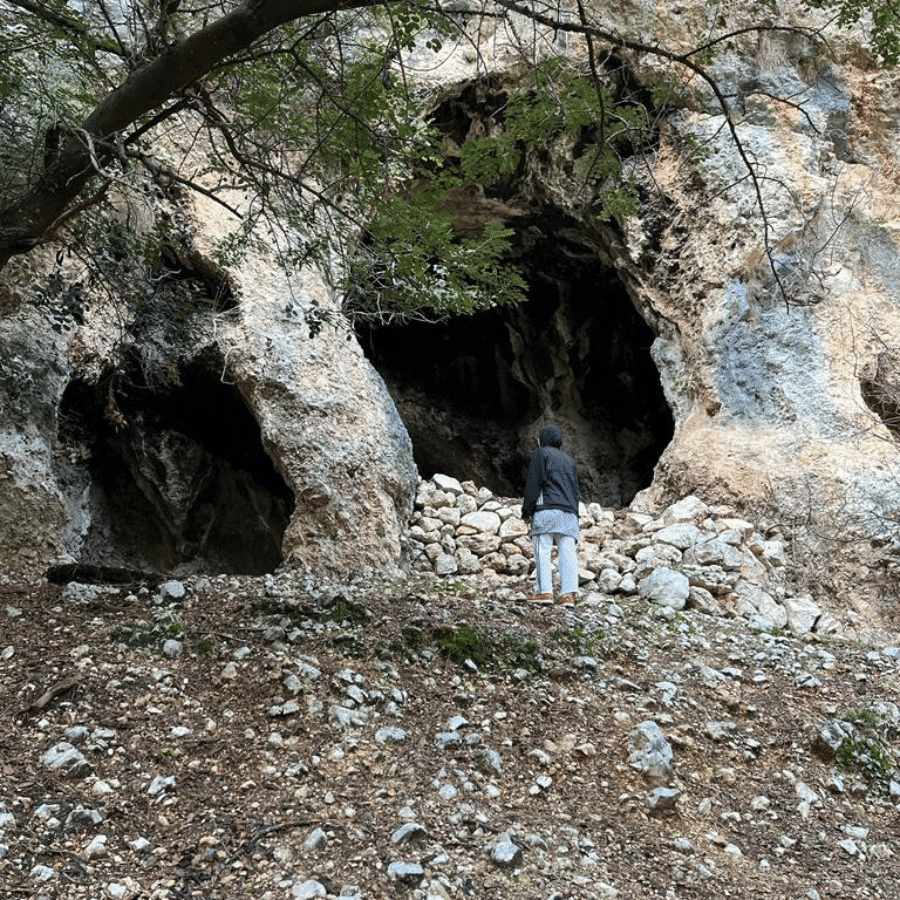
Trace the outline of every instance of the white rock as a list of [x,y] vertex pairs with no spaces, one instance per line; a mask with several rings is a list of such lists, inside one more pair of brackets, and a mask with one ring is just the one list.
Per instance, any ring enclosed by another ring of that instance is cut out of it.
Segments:
[[327,834],[320,828],[315,828],[307,837],[304,842],[304,849],[308,852],[312,852],[326,846],[328,839]]
[[226,680],[233,680],[237,678],[239,673],[238,668],[235,662],[229,660],[223,667],[220,673],[220,677]]
[[156,796],[168,789],[174,788],[176,780],[174,775],[167,776],[157,775],[153,779],[147,791],[150,796]]
[[375,737],[376,742],[383,744],[389,744],[402,743],[406,741],[408,736],[407,732],[403,729],[395,726],[387,726],[377,730]]
[[106,855],[107,851],[107,836],[103,834],[99,834],[92,839],[87,846],[83,849],[82,854],[87,860],[100,858]]
[[35,865],[30,871],[30,875],[33,880],[41,882],[45,882],[51,880],[56,877],[56,871],[52,868],[45,865]]
[[313,900],[313,898],[323,897],[327,897],[327,890],[324,885],[315,880],[308,880],[298,884],[294,884],[291,889],[291,895],[294,900]]
[[164,582],[159,588],[158,593],[162,599],[169,599],[176,600],[184,598],[186,594],[186,590],[184,585],[181,581],[173,580]]
[[753,611],[766,623],[781,629],[787,624],[787,615],[785,607],[775,601],[771,595],[757,586],[741,580],[735,587],[734,592],[736,597],[741,605],[741,614],[753,619]]
[[665,526],[654,534],[654,540],[659,542],[668,543],[681,550],[687,549],[701,538],[702,533],[696,525],[688,522],[682,522]]
[[491,848],[491,860],[497,865],[503,867],[511,867],[516,865],[521,861],[522,855],[522,849],[510,839],[508,835],[502,835],[498,841]]
[[500,531],[501,524],[501,519],[495,512],[480,510],[462,516],[460,524],[477,530],[486,534],[495,535]]
[[696,496],[690,495],[674,503],[665,510],[662,516],[662,520],[665,525],[688,522],[699,522],[706,518],[710,511],[708,506]]
[[432,480],[437,488],[440,490],[452,493],[454,495],[460,495],[464,493],[463,487],[458,480],[450,476],[438,473],[433,476]]
[[[467,547],[463,546],[457,549],[454,555],[458,566],[458,571],[462,574],[477,574],[482,570],[483,564],[481,559]],[[491,564],[485,558],[485,564]]]
[[46,750],[41,759],[44,766],[73,778],[82,778],[93,773],[93,768],[84,755],[68,742],[60,742]]
[[681,795],[681,791],[676,788],[657,787],[647,795],[647,802],[648,808],[652,811],[661,811],[674,809],[677,801]]
[[164,655],[170,658],[178,658],[182,656],[184,648],[183,642],[175,639],[168,639],[164,642],[162,650]]
[[458,570],[458,565],[456,560],[453,555],[445,553],[437,557],[434,563],[434,570],[437,575],[444,575],[455,574]]
[[501,524],[499,530],[500,537],[504,539],[513,538],[524,535],[529,534],[529,526],[519,518],[514,518],[510,517],[505,519]]
[[616,568],[604,568],[597,578],[597,583],[599,590],[603,593],[608,594],[613,593],[619,589],[622,581],[622,576]]
[[437,510],[437,520],[444,524],[452,525],[454,528],[460,524],[461,518],[461,513],[459,509],[455,507],[444,507]]
[[673,753],[671,746],[657,723],[646,719],[633,729],[629,736],[631,752],[628,758],[629,765],[641,772],[645,779],[658,785],[663,785],[671,778]]
[[786,597],[783,602],[787,626],[796,634],[806,634],[812,631],[822,614],[821,608],[807,595],[791,597]]
[[387,873],[390,878],[401,883],[411,885],[418,884],[424,876],[425,873],[423,867],[419,863],[391,862],[388,866]]
[[688,564],[695,564],[703,566],[717,565],[728,571],[739,571],[744,561],[742,553],[740,549],[717,538],[699,541],[684,552],[684,562]]
[[774,568],[782,568],[787,565],[786,551],[784,542],[779,540],[769,540],[764,543],[762,558]]
[[682,574],[666,567],[660,567],[655,569],[639,582],[639,591],[642,598],[676,609],[684,609],[690,591],[690,586],[687,578]]
[[457,537],[457,544],[470,550],[477,556],[484,556],[499,550],[501,539],[498,535],[485,533],[476,533],[474,534],[464,534]]

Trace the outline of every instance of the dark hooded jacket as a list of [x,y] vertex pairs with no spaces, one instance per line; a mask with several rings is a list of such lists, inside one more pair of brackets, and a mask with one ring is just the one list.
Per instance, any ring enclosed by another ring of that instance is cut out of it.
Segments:
[[[557,426],[549,425],[540,432],[540,446],[533,451],[530,463],[522,507],[522,519],[531,519],[537,511],[547,509],[557,509],[577,515],[580,499],[576,461],[561,449],[562,435]],[[542,494],[543,503],[538,504],[538,497]]]

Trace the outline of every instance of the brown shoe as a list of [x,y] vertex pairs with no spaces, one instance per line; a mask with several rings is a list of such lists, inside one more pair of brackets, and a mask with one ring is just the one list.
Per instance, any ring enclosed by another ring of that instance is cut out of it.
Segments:
[[560,596],[558,603],[559,605],[568,606],[575,606],[577,602],[577,597],[575,593],[568,593]]
[[527,603],[539,605],[552,605],[554,601],[553,593],[537,593],[531,595],[526,598]]

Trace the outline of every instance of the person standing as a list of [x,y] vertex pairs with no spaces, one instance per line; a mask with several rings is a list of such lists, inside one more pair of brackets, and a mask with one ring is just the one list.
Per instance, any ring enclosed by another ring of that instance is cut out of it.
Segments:
[[562,432],[553,424],[541,429],[538,447],[532,452],[522,507],[522,519],[531,522],[531,536],[534,549],[536,589],[527,602],[551,605],[554,601],[551,561],[551,552],[554,542],[558,548],[558,563],[560,579],[560,604],[570,606],[577,602],[578,566],[576,545],[579,535],[578,513],[580,498],[576,462],[570,455],[562,450]]

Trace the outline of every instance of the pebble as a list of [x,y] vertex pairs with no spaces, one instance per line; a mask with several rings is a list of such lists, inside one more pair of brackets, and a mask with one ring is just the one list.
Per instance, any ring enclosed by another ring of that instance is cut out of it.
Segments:
[[661,788],[653,789],[647,796],[647,803],[650,810],[655,812],[674,809],[677,801],[681,795],[681,790],[674,788]]
[[522,859],[522,848],[513,842],[508,835],[503,835],[491,848],[491,860],[497,865],[503,867],[511,867],[520,863]]
[[313,898],[326,897],[328,892],[326,888],[321,882],[314,880],[308,880],[298,884],[293,885],[291,889],[291,897],[295,900],[313,900]]
[[391,842],[397,844],[422,837],[427,833],[425,828],[417,822],[407,822],[395,830],[391,836]]
[[417,886],[424,876],[425,871],[421,864],[395,861],[389,864],[387,871],[388,877],[394,881],[407,886]]

